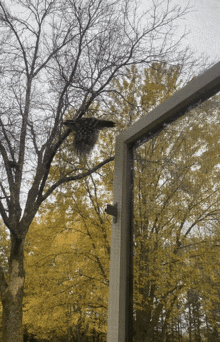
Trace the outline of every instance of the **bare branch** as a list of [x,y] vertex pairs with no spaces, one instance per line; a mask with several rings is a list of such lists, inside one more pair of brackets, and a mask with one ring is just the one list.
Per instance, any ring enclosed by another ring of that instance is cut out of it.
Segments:
[[[152,7],[145,13],[141,13],[132,0],[75,0],[20,1],[15,10],[10,0],[6,4],[10,11],[0,2],[1,31],[6,33],[8,38],[1,40],[0,60],[3,70],[3,76],[0,81],[2,92],[0,96],[1,109],[0,126],[1,132],[0,151],[3,161],[1,168],[2,176],[2,191],[5,198],[2,202],[2,216],[4,207],[9,211],[10,223],[4,215],[4,221],[11,226],[21,226],[21,222],[30,223],[42,202],[61,184],[83,178],[91,174],[113,159],[106,156],[106,160],[84,173],[62,177],[51,186],[49,182],[52,163],[60,147],[66,148],[71,130],[62,131],[62,119],[66,116],[72,120],[86,115],[91,116],[99,108],[98,116],[103,115],[107,101],[107,95],[113,91],[112,80],[125,74],[127,66],[136,65],[150,65],[154,61],[166,60],[170,64],[181,64],[182,70],[188,61],[188,54],[178,47],[179,41],[173,39],[174,27],[173,22],[184,14],[185,9],[181,10],[179,6],[171,6],[170,0],[166,1],[167,7],[162,1],[152,2]],[[18,215],[23,207],[23,219]],[[118,89],[116,94],[125,99]],[[69,163],[63,160],[64,169]]]
[[29,71],[27,57],[25,49],[21,41],[19,34],[16,29],[15,26],[14,24],[13,26],[13,19],[10,15],[6,9],[3,5],[1,1],[0,4],[0,8],[2,9],[4,16],[4,17],[1,15],[0,19],[6,23],[10,28],[14,34],[18,42],[22,52],[26,70],[26,74],[29,75]]
[[91,169],[83,173],[76,175],[62,178],[50,187],[42,197],[41,200],[41,202],[48,198],[51,193],[58,187],[62,184],[72,181],[74,181],[79,180],[88,176],[95,172],[106,164],[114,160],[116,156],[112,156],[102,162],[101,162]]

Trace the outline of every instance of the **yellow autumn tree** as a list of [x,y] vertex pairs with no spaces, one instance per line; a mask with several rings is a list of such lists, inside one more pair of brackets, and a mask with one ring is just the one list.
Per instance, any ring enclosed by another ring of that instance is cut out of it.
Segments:
[[[219,167],[220,163],[219,148],[219,135],[215,125],[220,126],[220,113],[216,108],[214,102],[219,99],[217,97],[191,110],[185,116],[167,127],[160,134],[136,149],[135,163],[134,204],[135,208],[134,231],[134,255],[135,321],[136,341],[153,341],[157,338],[165,338],[169,320],[179,314],[176,310],[175,304],[182,301],[187,289],[200,288],[200,292],[210,290],[210,282],[204,282],[205,277],[201,277],[201,266],[198,260],[198,255],[206,255],[210,249],[210,241],[206,241],[209,232],[214,235],[219,223],[220,213],[220,189],[219,182],[220,176]],[[163,322],[158,332],[158,325],[163,315]],[[215,268],[214,259],[210,267]],[[220,256],[216,246],[215,253]]]
[[26,258],[26,288],[24,304],[24,323],[27,331],[32,335],[54,341],[58,338],[73,338],[77,341],[81,341],[84,335],[96,337],[106,335],[109,271],[110,245],[110,219],[105,215],[103,203],[108,202],[109,192],[105,190],[103,180],[90,176],[77,184],[74,188],[66,187],[57,192],[54,203],[48,203],[41,213],[40,217],[32,225],[27,239]]
[[[134,319],[135,341],[149,342],[168,337],[172,321],[184,312],[188,289],[193,289],[200,292],[203,297],[203,305],[213,327],[215,327],[214,314],[214,307],[219,300],[217,291],[213,291],[209,299],[205,293],[210,290],[212,285],[219,282],[218,271],[211,277],[219,252],[213,238],[219,232],[219,178],[218,131],[215,127],[219,124],[219,114],[215,104],[219,99],[216,97],[194,109],[177,122],[164,128],[161,133],[136,149],[134,171],[135,175],[134,186]],[[104,211],[106,204],[112,201],[113,162],[102,167],[99,171],[76,183],[63,186],[55,194],[52,203],[47,203],[41,211],[39,217],[32,226],[26,249],[27,286],[25,295],[24,320],[27,330],[35,336],[53,341],[57,339],[72,338],[80,342],[85,336],[97,339],[105,336],[107,325],[108,280],[110,248],[110,233],[111,221]],[[105,113],[108,118],[113,112],[120,132],[174,93],[180,86],[180,66],[169,66],[165,63],[154,63],[152,67],[140,72],[135,66],[127,70],[127,76],[112,82],[112,89],[107,100],[109,110]],[[100,135],[99,142],[91,160],[75,163],[71,137],[66,142],[65,148],[58,154],[50,178],[59,179],[60,174],[68,172],[68,163],[63,170],[62,159],[68,160],[70,167],[73,162],[81,173],[93,168],[100,158],[114,148],[114,132],[105,132]],[[201,259],[202,254],[207,258]]]
[[[111,203],[112,199],[113,164],[108,164],[96,173],[75,184],[62,186],[55,194],[53,203],[48,203],[40,212],[40,216],[32,225],[28,236],[26,252],[26,286],[24,312],[24,322],[27,330],[32,334],[42,338],[54,338],[68,335],[80,340],[83,334],[94,334],[98,335],[106,333],[108,293],[108,281],[110,250],[110,226],[111,220],[104,212],[107,203]],[[77,165],[74,155],[71,135],[66,141],[65,147],[57,156],[56,162],[51,171],[51,179],[59,179],[60,175],[68,172],[68,165],[66,162],[64,171],[62,164],[62,159],[68,160],[71,167],[73,162],[83,173],[85,160]],[[114,149],[114,132],[102,132],[100,136],[98,148],[94,153],[92,161],[87,161],[86,167],[92,168],[94,164],[98,162],[99,158]],[[128,79],[132,79],[130,83],[124,84],[124,88],[132,91],[137,98],[138,94],[135,84],[138,77],[137,69],[133,68],[128,73]],[[124,121],[124,127],[130,124],[138,117],[138,112],[133,118],[124,116],[119,111],[117,119],[120,130],[120,122]],[[140,95],[142,85],[140,81]],[[97,111],[98,107],[92,110]]]
[[[162,132],[136,150],[134,171],[135,175],[134,190],[134,206],[135,210],[134,227],[134,283],[135,341],[151,341],[168,338],[170,322],[183,312],[186,299],[187,291],[192,288],[200,289],[200,294],[208,293],[213,283],[209,281],[204,282],[205,276],[201,277],[201,265],[198,261],[200,255],[207,255],[208,261],[204,262],[203,271],[210,260],[210,239],[207,239],[207,231],[215,235],[219,220],[219,133],[217,127],[219,127],[219,97],[218,95],[191,111],[174,124],[164,128]],[[115,85],[120,91],[124,90],[124,98],[118,97],[116,93],[110,103],[110,108],[128,123],[133,122],[171,95],[179,86],[180,68],[155,63],[152,69],[146,69],[143,77],[134,67],[128,74],[126,78],[116,81]],[[215,256],[205,273],[208,278],[210,268],[215,269],[215,264],[219,257],[218,247],[215,246]],[[214,301],[216,305],[217,295],[212,300],[210,295],[208,301],[210,305]]]

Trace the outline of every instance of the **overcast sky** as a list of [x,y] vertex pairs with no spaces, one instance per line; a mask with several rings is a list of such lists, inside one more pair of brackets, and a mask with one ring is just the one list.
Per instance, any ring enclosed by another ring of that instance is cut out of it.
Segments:
[[[182,19],[177,22],[176,23],[182,33],[181,27],[182,29],[186,27],[187,32],[190,32],[186,40],[186,44],[189,44],[191,48],[196,54],[200,55],[204,53],[210,58],[210,62],[216,61],[214,62],[220,61],[220,0],[173,0],[170,2],[184,7],[188,2],[191,8],[190,12]],[[143,5],[143,10],[147,10],[148,6],[151,5],[153,0],[141,0],[141,8]],[[156,4],[157,2],[161,3],[161,0],[155,0]],[[165,0],[164,2],[165,6],[167,3]]]
[[186,16],[186,22],[187,28],[191,31],[188,38],[189,38],[188,42],[195,50],[201,53],[203,52],[207,54],[211,59],[215,59],[216,61],[220,61],[220,0],[192,0],[193,7],[193,11]]

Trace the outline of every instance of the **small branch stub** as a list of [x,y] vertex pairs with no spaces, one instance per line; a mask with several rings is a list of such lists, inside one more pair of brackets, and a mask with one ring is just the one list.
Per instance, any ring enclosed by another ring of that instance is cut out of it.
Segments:
[[106,213],[112,216],[113,216],[113,223],[116,223],[117,221],[117,213],[118,215],[117,208],[117,202],[114,206],[112,205],[107,204],[107,208],[105,210]]

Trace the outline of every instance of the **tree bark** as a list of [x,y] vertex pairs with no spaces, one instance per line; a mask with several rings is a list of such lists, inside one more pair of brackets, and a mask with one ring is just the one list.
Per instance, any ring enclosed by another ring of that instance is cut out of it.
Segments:
[[24,268],[24,239],[21,239],[11,234],[11,251],[9,263],[9,279],[2,294],[3,314],[2,322],[3,330],[3,342],[23,342],[22,319],[22,307],[24,284],[25,275]]

